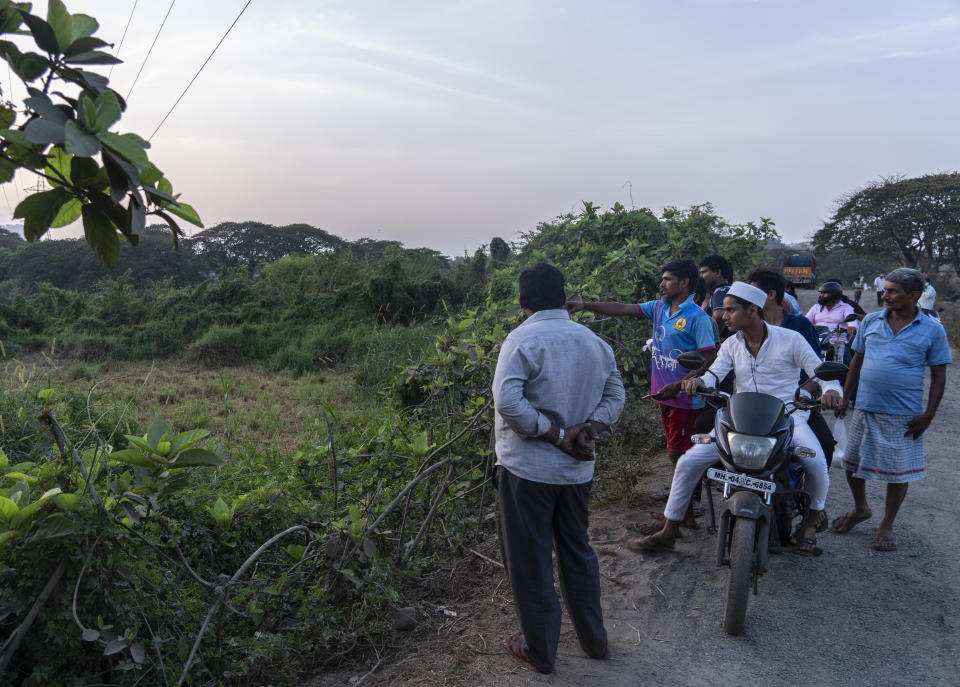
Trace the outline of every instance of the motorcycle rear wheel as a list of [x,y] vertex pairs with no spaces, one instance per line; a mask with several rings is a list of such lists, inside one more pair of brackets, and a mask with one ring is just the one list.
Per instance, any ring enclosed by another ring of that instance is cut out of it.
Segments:
[[730,553],[730,569],[728,578],[723,625],[726,633],[735,636],[741,634],[743,629],[754,564],[757,527],[757,521],[749,518],[736,518],[733,524],[733,529]]

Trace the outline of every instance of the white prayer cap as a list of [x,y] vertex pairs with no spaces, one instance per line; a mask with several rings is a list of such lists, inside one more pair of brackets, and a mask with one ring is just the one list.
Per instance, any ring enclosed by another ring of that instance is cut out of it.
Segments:
[[741,281],[735,281],[729,289],[726,295],[735,296],[758,306],[761,310],[764,308],[767,298],[767,294],[761,289]]

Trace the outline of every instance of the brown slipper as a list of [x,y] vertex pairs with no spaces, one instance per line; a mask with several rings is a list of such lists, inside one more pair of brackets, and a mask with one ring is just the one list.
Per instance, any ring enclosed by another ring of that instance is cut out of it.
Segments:
[[852,511],[839,516],[832,522],[832,531],[837,534],[846,534],[858,524],[872,517],[872,513],[867,515],[861,516],[854,515]]
[[883,552],[895,551],[897,547],[896,540],[893,534],[882,535],[878,534],[872,545],[875,550]]
[[533,672],[540,672],[526,657],[523,647],[524,643],[524,638],[522,633],[517,633],[505,639],[505,645],[508,650],[524,668]]

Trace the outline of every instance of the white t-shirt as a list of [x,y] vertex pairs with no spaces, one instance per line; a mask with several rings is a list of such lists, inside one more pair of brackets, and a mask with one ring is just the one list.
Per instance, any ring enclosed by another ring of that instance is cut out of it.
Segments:
[[878,276],[874,281],[874,286],[878,292],[883,292],[886,279]]

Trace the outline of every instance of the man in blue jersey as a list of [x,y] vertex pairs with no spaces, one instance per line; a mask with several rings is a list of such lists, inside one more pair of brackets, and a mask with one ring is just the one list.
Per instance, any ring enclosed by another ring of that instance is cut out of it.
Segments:
[[692,292],[698,277],[697,264],[690,259],[676,259],[662,267],[662,277],[659,289],[662,299],[636,304],[627,304],[616,302],[597,302],[567,301],[565,308],[572,313],[584,310],[612,316],[626,316],[653,321],[653,334],[650,346],[652,355],[651,398],[660,403],[662,423],[666,433],[669,457],[673,465],[692,444],[690,438],[695,432],[694,423],[704,404],[702,399],[680,393],[680,382],[697,371],[689,372],[677,364],[677,357],[683,352],[700,351],[708,367],[716,357],[716,342],[709,316],[694,303]]

